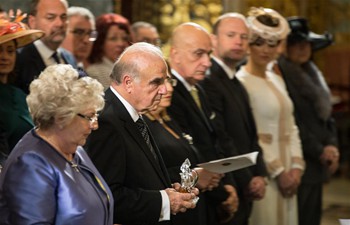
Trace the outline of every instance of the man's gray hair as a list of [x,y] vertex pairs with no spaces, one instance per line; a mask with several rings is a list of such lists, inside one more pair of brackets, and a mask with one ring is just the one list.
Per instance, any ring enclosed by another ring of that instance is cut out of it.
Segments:
[[80,16],[84,17],[89,20],[90,24],[92,25],[92,29],[94,30],[96,29],[95,24],[95,18],[93,14],[89,9],[83,7],[71,6],[73,7],[69,7],[67,13],[68,19],[69,21],[70,17],[76,16]]
[[139,21],[134,23],[133,23],[131,27],[132,31],[135,33],[137,33],[138,29],[143,28],[153,28],[157,31],[156,25],[155,27],[153,24],[143,21]]
[[[112,80],[116,81],[119,85],[122,81],[123,75],[127,74],[131,76],[135,79],[138,79],[142,69],[147,62],[150,66],[155,57],[157,57],[163,60],[166,65],[162,51],[157,47],[151,44],[143,42],[138,42],[126,48],[115,63],[110,76]],[[129,59],[123,59],[127,57]]]

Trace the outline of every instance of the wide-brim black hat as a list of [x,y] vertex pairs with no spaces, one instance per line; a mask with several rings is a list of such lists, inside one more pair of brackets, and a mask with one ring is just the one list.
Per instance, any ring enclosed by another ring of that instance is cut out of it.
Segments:
[[308,23],[308,22],[305,18],[297,17],[288,17],[287,20],[291,30],[290,34],[288,36],[288,45],[292,45],[298,42],[307,41],[311,43],[313,52],[314,51],[319,50],[325,48],[333,43],[333,37],[331,33],[326,32],[323,34],[317,34],[309,30]]

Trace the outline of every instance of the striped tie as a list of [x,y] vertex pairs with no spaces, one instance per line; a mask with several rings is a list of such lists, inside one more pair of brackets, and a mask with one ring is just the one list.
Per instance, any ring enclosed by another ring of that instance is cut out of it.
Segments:
[[140,116],[139,118],[136,122],[136,124],[149,148],[155,159],[158,160],[157,157],[157,156],[154,150],[150,140],[150,137],[147,126],[143,119]]

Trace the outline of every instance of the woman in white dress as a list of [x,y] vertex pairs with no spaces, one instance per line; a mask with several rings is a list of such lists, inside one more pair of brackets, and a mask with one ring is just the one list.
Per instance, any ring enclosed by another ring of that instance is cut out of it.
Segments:
[[296,194],[304,168],[304,164],[298,130],[294,120],[292,103],[289,97],[282,78],[267,69],[267,65],[275,58],[279,44],[286,36],[289,32],[289,26],[285,19],[279,14],[273,10],[264,8],[252,8],[249,12],[248,20],[250,27],[251,33],[249,41],[249,52],[246,65],[242,66],[237,76],[242,82],[248,92],[254,117],[256,121],[259,139],[259,143],[263,150],[264,158],[269,174],[270,181],[266,189],[265,198],[260,201],[254,203],[251,219],[251,225],[297,225],[298,223]]

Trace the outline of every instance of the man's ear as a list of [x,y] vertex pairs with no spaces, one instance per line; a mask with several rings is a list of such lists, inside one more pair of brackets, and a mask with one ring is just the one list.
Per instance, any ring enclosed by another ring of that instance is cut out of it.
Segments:
[[131,93],[132,90],[134,85],[134,81],[133,76],[132,78],[129,74],[125,74],[122,79],[122,83],[124,87],[127,92],[127,93]]
[[213,34],[210,34],[210,37],[213,49],[216,49],[217,47],[217,43],[218,43],[217,39],[217,35]]
[[36,29],[36,21],[34,16],[33,15],[29,15],[28,20],[28,24],[31,29]]
[[172,63],[179,64],[180,62],[179,57],[179,53],[177,49],[173,47],[171,47],[170,50],[170,54]]

